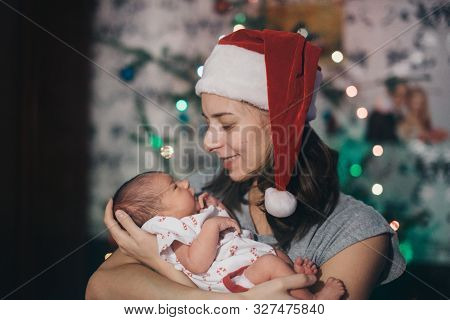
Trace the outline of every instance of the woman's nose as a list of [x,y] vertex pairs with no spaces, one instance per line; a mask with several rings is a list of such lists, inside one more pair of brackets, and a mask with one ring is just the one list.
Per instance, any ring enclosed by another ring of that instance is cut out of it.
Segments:
[[206,132],[203,140],[204,148],[207,152],[211,152],[218,148],[220,148],[223,144],[220,138],[219,133],[218,131],[210,127]]

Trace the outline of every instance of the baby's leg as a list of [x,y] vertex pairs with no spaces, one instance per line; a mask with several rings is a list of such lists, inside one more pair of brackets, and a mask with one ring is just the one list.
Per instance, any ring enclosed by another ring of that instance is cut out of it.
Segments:
[[[280,258],[274,255],[268,254],[258,258],[255,262],[246,269],[245,268],[244,274],[251,282],[255,284],[259,284],[272,279],[294,274],[295,273],[289,266],[289,265]],[[307,289],[297,289],[289,291],[291,295],[298,299],[305,300],[310,300],[314,299],[314,295]]]
[[[274,255],[269,254],[260,257],[244,271],[244,276],[248,278],[252,283],[257,284],[276,278],[283,277],[289,275],[295,274],[291,267],[280,258]],[[307,288],[290,290],[290,294],[297,299],[305,300],[326,299],[339,299],[344,293],[343,284],[341,290],[340,286],[342,283],[338,280],[330,278],[326,285],[327,289],[323,288],[320,293],[323,291],[323,294],[319,294],[315,295],[308,290]]]

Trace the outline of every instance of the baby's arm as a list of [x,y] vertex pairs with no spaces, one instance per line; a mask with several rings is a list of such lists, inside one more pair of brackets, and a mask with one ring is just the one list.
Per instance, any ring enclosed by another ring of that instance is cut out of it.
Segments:
[[187,245],[175,240],[171,246],[178,259],[183,266],[190,271],[197,274],[206,272],[208,270],[215,258],[217,253],[217,245],[219,241],[219,234],[220,232],[229,228],[234,228],[240,233],[240,229],[236,221],[227,217],[218,217],[218,216],[206,220],[203,224],[200,232],[197,238],[193,240],[192,245]]

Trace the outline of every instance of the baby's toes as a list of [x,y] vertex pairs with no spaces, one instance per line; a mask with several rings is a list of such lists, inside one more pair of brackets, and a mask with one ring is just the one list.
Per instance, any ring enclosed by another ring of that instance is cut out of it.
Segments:
[[310,260],[308,260],[307,265],[309,268],[313,268],[313,266],[315,266],[314,262]]
[[317,265],[316,267],[315,263],[311,269],[313,273],[314,274],[316,274],[318,272]]
[[310,260],[308,258],[304,258],[303,261],[302,266],[305,270],[305,273],[310,274],[312,274],[310,266]]
[[297,273],[305,274],[305,268],[303,266],[296,263],[294,263],[294,271]]
[[303,261],[304,260],[300,257],[297,257],[294,262],[295,265],[302,265]]
[[326,281],[326,285],[332,286],[333,287],[338,290],[343,292],[345,291],[345,287],[343,282],[341,280],[331,277]]

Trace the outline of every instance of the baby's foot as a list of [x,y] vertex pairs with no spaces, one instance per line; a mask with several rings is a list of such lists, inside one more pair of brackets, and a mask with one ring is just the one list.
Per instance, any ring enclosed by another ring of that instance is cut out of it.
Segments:
[[315,299],[320,300],[339,300],[345,292],[345,287],[342,281],[332,277],[330,277],[326,282],[324,287],[318,292],[317,291]]
[[306,258],[302,259],[301,257],[297,257],[294,262],[294,270],[296,273],[311,274],[316,274],[318,270],[317,271],[317,266],[310,260]]

